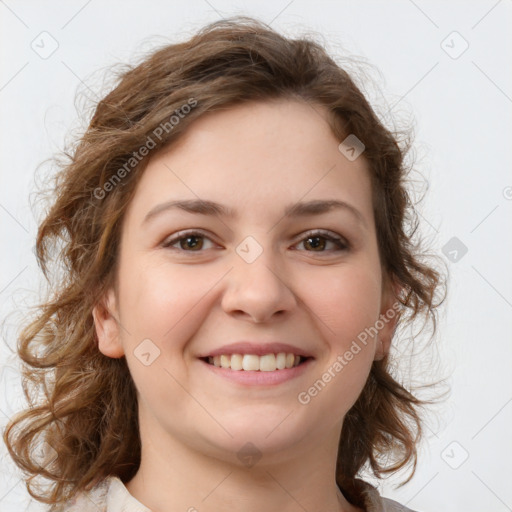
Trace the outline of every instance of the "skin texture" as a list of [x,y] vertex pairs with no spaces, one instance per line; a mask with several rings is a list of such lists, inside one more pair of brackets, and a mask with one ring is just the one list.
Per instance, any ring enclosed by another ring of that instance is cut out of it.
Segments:
[[[384,286],[373,215],[370,178],[364,155],[351,162],[341,154],[322,107],[292,100],[270,102],[249,103],[205,115],[194,123],[177,143],[151,158],[123,221],[117,286],[104,296],[93,311],[100,351],[107,357],[125,357],[138,392],[142,461],[137,475],[125,485],[132,495],[153,511],[198,509],[202,512],[235,508],[245,511],[359,510],[344,498],[334,482],[337,447],[343,419],[363,388],[373,360],[381,358],[388,349],[395,321],[391,321],[305,406],[297,400],[299,392],[307,390],[351,345],[354,339],[393,306],[390,292]],[[198,355],[239,340],[286,342],[309,351],[314,359],[304,374],[276,386],[249,387],[227,381],[205,368]],[[199,198],[215,201],[235,210],[235,219],[168,210],[143,223],[149,210],[166,201]],[[347,210],[337,209],[318,215],[284,218],[285,206],[315,199],[339,199],[359,209],[363,224]],[[336,244],[323,238],[308,242],[307,230],[325,229],[348,240],[349,250],[338,250]],[[247,236],[252,236],[264,251],[250,264],[235,251]],[[144,339],[150,339],[150,352],[160,354],[148,367],[133,353]],[[200,230],[205,237],[174,243],[172,248],[162,244],[182,230]],[[236,455],[248,441],[256,447],[259,459],[251,466]]]

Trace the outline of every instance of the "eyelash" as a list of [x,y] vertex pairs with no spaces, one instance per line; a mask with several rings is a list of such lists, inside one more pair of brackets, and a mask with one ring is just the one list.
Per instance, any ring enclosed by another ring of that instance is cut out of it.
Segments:
[[[323,238],[337,245],[338,249],[335,249],[334,252],[341,251],[348,251],[350,248],[350,244],[343,238],[330,234],[330,232],[323,230],[313,230],[305,233],[302,239],[297,243],[301,243],[309,238]],[[190,251],[179,248],[177,248],[171,246],[189,237],[201,237],[212,241],[210,238],[200,231],[187,231],[179,233],[175,236],[163,242],[162,247],[189,253],[200,253],[205,251],[203,250],[196,251],[190,250]],[[332,252],[334,251],[318,251],[320,253],[325,253]],[[304,252],[309,252],[316,253],[317,251],[306,251]]]

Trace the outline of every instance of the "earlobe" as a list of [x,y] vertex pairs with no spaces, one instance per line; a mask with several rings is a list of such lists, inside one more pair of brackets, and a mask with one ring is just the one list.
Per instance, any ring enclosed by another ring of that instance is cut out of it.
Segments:
[[382,298],[380,315],[379,316],[379,331],[377,339],[377,343],[374,360],[382,360],[389,352],[393,335],[396,329],[400,314],[398,297],[401,289],[399,285],[386,279],[386,286]]
[[117,316],[116,302],[114,292],[111,288],[106,294],[93,308],[92,312],[98,343],[98,349],[105,355],[112,358],[119,358],[124,356],[124,350],[120,340],[120,331]]
[[387,354],[387,350],[384,346],[382,339],[379,336],[377,339],[377,345],[374,358],[375,361],[379,361],[383,359]]

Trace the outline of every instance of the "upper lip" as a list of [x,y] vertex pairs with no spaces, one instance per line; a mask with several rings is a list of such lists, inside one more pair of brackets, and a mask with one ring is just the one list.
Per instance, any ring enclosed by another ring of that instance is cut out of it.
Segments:
[[287,343],[277,342],[264,343],[262,342],[240,341],[228,344],[204,353],[199,358],[212,357],[219,355],[246,354],[251,354],[260,356],[272,353],[292,353],[292,354],[304,357],[312,357],[311,354],[307,351]]

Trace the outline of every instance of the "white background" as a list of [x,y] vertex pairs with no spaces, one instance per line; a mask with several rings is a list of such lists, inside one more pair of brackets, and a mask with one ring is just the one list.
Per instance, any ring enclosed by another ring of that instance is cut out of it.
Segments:
[[[88,1],[47,2],[0,0],[0,100],[1,146],[0,226],[1,246],[0,301],[2,317],[0,423],[3,429],[10,414],[22,403],[13,353],[16,331],[27,304],[35,302],[40,276],[33,252],[37,222],[29,204],[37,165],[62,148],[68,130],[77,127],[74,97],[81,80],[92,88],[81,87],[94,99],[104,69],[117,62],[130,61],[155,44],[186,37],[207,22],[237,14],[250,14],[289,34],[305,31],[321,32],[332,49],[366,58],[381,73],[373,75],[388,104],[376,93],[372,99],[382,114],[388,106],[399,121],[413,122],[416,134],[416,167],[431,185],[420,209],[423,220],[423,233],[436,253],[445,258],[450,270],[450,291],[437,336],[443,377],[448,375],[452,392],[429,426],[416,475],[407,486],[395,490],[393,478],[380,485],[381,493],[421,512],[484,511],[512,511],[511,461],[512,377],[512,264],[512,174],[511,169],[512,113],[512,1],[328,1],[280,0],[252,2],[233,2],[225,0],[155,1]],[[19,476],[1,444],[0,511],[41,510],[37,503],[30,504]],[[454,262],[441,251],[452,237],[457,237],[469,250]],[[59,44],[56,52],[44,59],[30,46],[51,48],[51,37]]]

